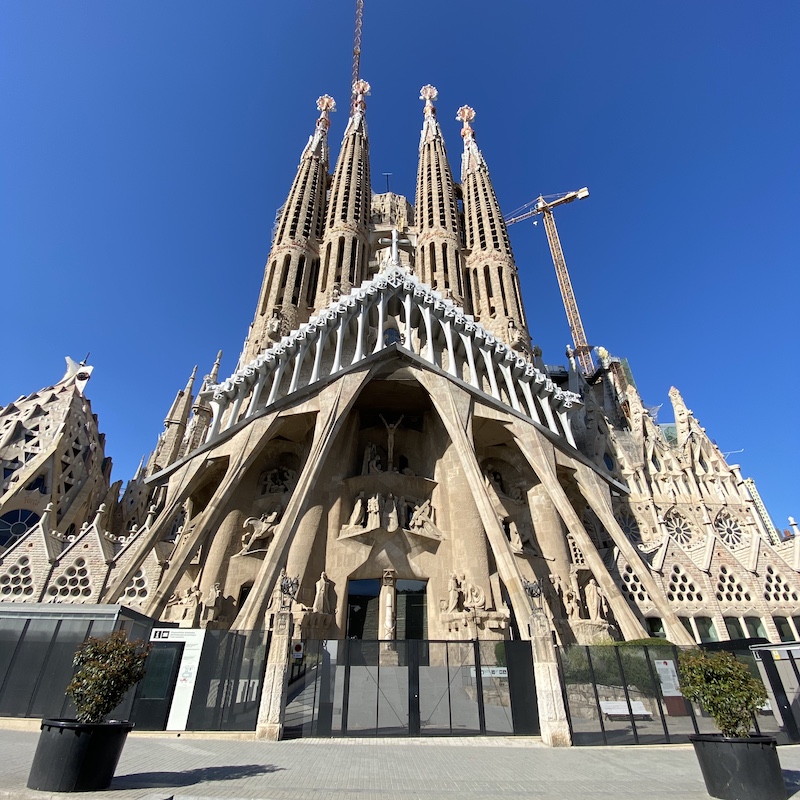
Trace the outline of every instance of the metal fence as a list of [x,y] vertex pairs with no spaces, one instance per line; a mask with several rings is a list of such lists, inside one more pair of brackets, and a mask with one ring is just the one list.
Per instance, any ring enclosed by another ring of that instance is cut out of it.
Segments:
[[292,669],[285,725],[286,738],[309,736],[367,736],[506,735],[539,733],[530,643],[517,641],[426,641],[308,640]]
[[[558,648],[565,703],[575,745],[626,745],[688,742],[688,734],[719,732],[710,716],[698,705],[685,699],[679,689],[678,649],[673,646],[617,646],[609,645],[587,646],[574,645]],[[767,702],[754,719],[754,731],[777,737],[780,742],[788,742],[780,717],[775,715],[773,707]],[[736,657],[746,663],[755,676],[759,674],[751,651],[735,651]]]

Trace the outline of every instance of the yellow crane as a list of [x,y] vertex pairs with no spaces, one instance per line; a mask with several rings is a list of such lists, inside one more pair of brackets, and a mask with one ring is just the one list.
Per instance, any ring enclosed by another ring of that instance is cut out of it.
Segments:
[[505,220],[507,227],[540,214],[544,221],[544,225],[572,337],[577,358],[584,374],[591,374],[595,368],[591,356],[591,350],[586,338],[553,215],[553,209],[561,205],[589,197],[589,189],[585,187],[578,190],[546,197],[541,196],[513,212]]

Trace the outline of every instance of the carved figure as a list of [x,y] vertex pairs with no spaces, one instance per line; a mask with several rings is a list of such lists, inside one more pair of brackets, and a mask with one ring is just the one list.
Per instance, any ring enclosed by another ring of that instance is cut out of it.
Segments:
[[382,518],[383,526],[390,533],[397,531],[399,527],[398,515],[395,500],[393,494],[390,493],[384,505]]
[[425,523],[432,523],[432,511],[429,498],[420,505],[416,508],[409,523],[409,530],[418,530],[424,527]]
[[281,512],[280,507],[274,507],[271,512],[263,514],[259,519],[252,517],[247,518],[243,524],[244,530],[252,526],[252,532],[242,535],[242,549],[238,555],[245,555],[256,550],[267,550],[270,544]]
[[465,609],[481,610],[485,609],[486,599],[484,590],[480,586],[463,581],[463,588],[464,597],[463,604]]
[[380,413],[380,418],[384,424],[387,430],[387,449],[388,453],[387,458],[387,471],[393,471],[394,469],[393,457],[394,451],[394,445],[396,430],[402,421],[405,415],[401,415],[399,419],[391,426]]
[[330,601],[330,583],[324,570],[315,586],[316,591],[312,609],[314,612],[328,614],[333,613],[331,609],[332,605]]
[[191,627],[195,624],[200,600],[202,593],[197,584],[192,584],[186,591],[181,601],[183,608],[183,612],[181,616],[181,627]]
[[372,442],[368,442],[365,448],[362,461],[361,475],[365,475],[369,474],[369,468],[370,464],[376,455],[376,447]]
[[517,526],[514,520],[509,521],[509,527],[510,541],[512,548],[515,552],[522,552],[523,548],[523,543]]
[[273,341],[277,341],[281,338],[282,318],[281,310],[278,308],[273,309],[272,316],[267,323],[266,329],[267,337]]
[[353,511],[351,515],[348,523],[350,527],[358,526],[362,526],[365,510],[365,495],[363,491],[358,494],[355,502]]
[[379,454],[377,452],[377,448],[373,448],[373,456],[369,463],[368,470],[368,474],[378,474],[383,472],[383,471]]
[[210,623],[214,622],[217,618],[221,603],[221,594],[220,583],[214,583],[210,588],[208,593],[202,601],[202,618],[201,624],[204,628]]
[[367,521],[366,528],[370,530],[381,527],[381,498],[379,494],[375,494],[370,497],[367,503]]
[[584,589],[589,619],[593,621],[600,621],[604,619],[607,612],[607,599],[604,591],[597,583],[593,577],[587,584]]
[[564,589],[563,582],[561,578],[557,573],[550,574],[550,580],[552,584],[557,600],[563,602],[564,594]]
[[564,603],[568,618],[568,619],[573,620],[581,618],[579,601],[577,599],[573,590],[568,588],[564,594]]
[[407,517],[408,503],[405,497],[401,496],[396,503],[398,527],[402,529],[407,527],[408,519]]
[[459,607],[462,596],[462,589],[456,573],[452,572],[450,576],[448,584],[448,599],[447,610],[449,613],[453,613],[459,610]]

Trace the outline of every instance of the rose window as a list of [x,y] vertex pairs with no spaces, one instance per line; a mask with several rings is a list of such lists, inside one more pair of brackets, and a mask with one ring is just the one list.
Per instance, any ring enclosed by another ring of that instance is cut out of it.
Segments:
[[642,543],[641,531],[637,521],[633,515],[626,511],[618,514],[618,522],[623,532],[630,541],[634,543]]
[[670,514],[665,520],[665,525],[669,534],[680,544],[684,546],[689,545],[694,537],[694,532],[686,519],[678,514]]
[[717,533],[723,543],[732,548],[742,545],[744,541],[744,533],[740,525],[737,520],[727,515],[718,516],[714,526]]

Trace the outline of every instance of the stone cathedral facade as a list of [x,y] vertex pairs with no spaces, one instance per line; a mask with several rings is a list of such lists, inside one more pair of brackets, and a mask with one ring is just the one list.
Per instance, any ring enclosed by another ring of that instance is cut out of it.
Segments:
[[585,376],[571,357],[566,368],[547,367],[530,337],[509,237],[467,106],[458,110],[463,143],[459,179],[451,171],[430,85],[424,87],[416,199],[371,192],[366,100],[370,86],[359,80],[334,168],[329,158],[330,96],[318,99],[319,115],[278,220],[252,322],[234,375],[220,379],[220,357],[201,383],[192,375],[169,411],[155,449],[120,497],[85,390],[92,367],[71,362],[62,381],[0,410],[0,602],[120,603],[179,625],[251,630],[267,626],[280,605],[280,578],[297,579],[293,611],[301,633],[311,638],[529,639],[528,619],[536,593],[558,641],[586,643],[659,634],[679,643],[762,635],[774,641],[800,638],[800,538],[781,541],[752,483],[727,463],[674,388],[670,394],[676,423],[659,426],[644,407],[626,363],[599,348],[594,373]]

